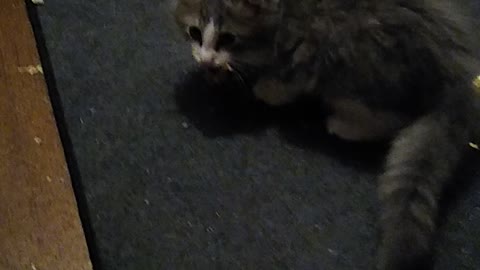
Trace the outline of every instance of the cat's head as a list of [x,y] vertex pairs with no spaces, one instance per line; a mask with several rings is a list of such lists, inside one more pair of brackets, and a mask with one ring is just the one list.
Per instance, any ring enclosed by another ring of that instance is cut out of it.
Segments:
[[177,23],[187,39],[191,44],[193,57],[201,67],[213,74],[230,73],[237,73],[241,76],[252,71],[259,70],[264,67],[272,64],[275,30],[278,25],[280,16],[280,7],[279,0],[177,0],[175,7],[175,17]]

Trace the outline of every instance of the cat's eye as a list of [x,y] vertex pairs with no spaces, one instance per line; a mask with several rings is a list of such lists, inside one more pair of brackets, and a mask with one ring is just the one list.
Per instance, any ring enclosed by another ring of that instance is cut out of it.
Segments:
[[188,29],[188,33],[191,39],[197,42],[201,45],[202,43],[202,34],[201,30],[197,27],[193,26],[190,26]]
[[235,43],[236,39],[235,35],[234,35],[231,33],[221,33],[218,38],[216,46],[218,48],[216,49],[223,48],[233,45]]

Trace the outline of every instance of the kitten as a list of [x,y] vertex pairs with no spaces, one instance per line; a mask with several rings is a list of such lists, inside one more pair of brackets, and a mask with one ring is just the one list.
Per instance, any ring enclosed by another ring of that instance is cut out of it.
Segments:
[[178,0],[175,11],[176,21],[191,43],[193,56],[212,78],[224,78],[226,74],[233,74],[243,82],[251,83],[256,97],[271,105],[280,105],[295,101],[298,96],[308,96],[328,105],[332,112],[326,123],[329,132],[347,140],[366,141],[387,139],[392,141],[384,172],[378,179],[378,192],[382,207],[380,222],[382,230],[377,268],[383,270],[424,269],[429,267],[440,197],[464,151],[473,131],[473,94],[471,64],[473,58],[470,48],[468,21],[463,17],[455,1],[429,0]]

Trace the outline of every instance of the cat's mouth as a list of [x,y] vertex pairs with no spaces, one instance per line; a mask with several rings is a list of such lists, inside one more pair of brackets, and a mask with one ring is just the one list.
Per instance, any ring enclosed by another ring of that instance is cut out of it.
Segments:
[[223,66],[208,64],[206,64],[200,63],[200,67],[204,70],[208,72],[213,74],[218,73],[224,72],[228,71],[228,68]]
[[251,88],[249,82],[253,81],[257,79],[256,73],[252,72],[256,69],[250,67],[234,65],[229,61],[202,61],[202,59],[197,59],[196,57],[198,67],[203,74],[206,79],[211,83],[216,84],[222,84],[228,81],[234,81],[238,82],[243,86],[247,88]]
[[220,83],[224,81],[231,75],[233,70],[231,66],[228,63],[224,65],[215,65],[208,63],[199,63],[200,68],[204,73],[207,79],[208,79],[215,83]]
[[210,62],[199,62],[200,67],[204,70],[213,73],[228,72],[232,72],[233,70],[232,66],[227,62],[224,63],[220,65],[221,64],[218,64]]

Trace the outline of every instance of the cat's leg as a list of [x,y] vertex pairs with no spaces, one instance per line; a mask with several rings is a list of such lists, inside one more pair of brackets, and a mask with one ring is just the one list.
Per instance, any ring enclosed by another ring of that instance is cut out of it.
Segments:
[[259,99],[270,105],[277,106],[293,102],[300,96],[306,94],[310,94],[314,91],[317,81],[317,76],[314,76],[312,72],[303,68],[297,68],[292,70],[290,76],[284,76],[280,75],[261,78],[256,84],[253,89],[254,95]]
[[[270,105],[277,106],[293,102],[299,96],[303,94],[312,92],[316,86],[318,78],[317,69],[312,62],[313,56],[315,52],[315,46],[307,42],[303,42],[297,46],[288,64],[277,64],[281,69],[271,71],[269,75],[259,80],[253,89],[255,96],[259,99]],[[278,50],[291,50],[298,41],[298,37],[292,38],[291,33],[286,35],[293,39],[289,42],[280,44],[287,46]]]
[[331,101],[330,104],[333,110],[333,114],[327,118],[326,126],[328,132],[346,140],[355,141],[369,141],[380,140],[390,138],[406,124],[407,118],[399,114],[391,112],[377,111],[372,110],[362,103],[347,99]]
[[381,220],[382,233],[379,253],[378,270],[422,270],[429,269],[432,244],[432,239],[436,230],[436,223],[439,200],[442,192],[461,156],[468,136],[465,128],[458,119],[454,121],[441,113],[434,113],[424,117],[402,130],[394,141],[387,160],[384,174],[379,179],[379,197],[382,205]]
[[254,95],[259,99],[269,105],[276,106],[284,105],[293,102],[300,93],[296,88],[278,79],[272,78],[265,78],[259,80],[253,89]]

